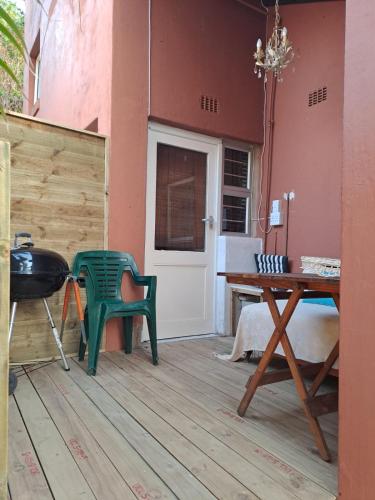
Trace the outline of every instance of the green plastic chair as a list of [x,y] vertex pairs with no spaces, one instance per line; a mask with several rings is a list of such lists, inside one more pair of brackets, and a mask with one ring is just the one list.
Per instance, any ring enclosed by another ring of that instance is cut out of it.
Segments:
[[[155,302],[156,296],[156,276],[140,276],[132,254],[110,251],[89,251],[78,253],[75,257],[72,271],[73,277],[78,278],[83,273],[87,298],[87,305],[85,313],[85,326],[88,345],[89,349],[87,374],[95,376],[103,330],[106,320],[115,317],[122,317],[125,346],[125,353],[132,353],[132,345],[133,316],[145,315],[147,319],[152,355],[152,360],[154,365],[158,364]],[[125,302],[122,297],[121,288],[123,272],[129,272],[135,285],[148,287],[146,299],[130,302]],[[84,360],[86,345],[81,337],[79,352],[79,361]]]

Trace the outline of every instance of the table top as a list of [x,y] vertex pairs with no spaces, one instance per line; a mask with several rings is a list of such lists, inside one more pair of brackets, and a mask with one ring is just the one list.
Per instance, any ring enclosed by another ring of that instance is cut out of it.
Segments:
[[302,288],[305,290],[310,290],[326,292],[338,294],[340,287],[340,277],[325,277],[313,274],[297,273],[233,273],[219,272],[217,276],[223,276],[227,278],[228,283],[233,283],[257,286],[263,288],[270,288],[289,289]]

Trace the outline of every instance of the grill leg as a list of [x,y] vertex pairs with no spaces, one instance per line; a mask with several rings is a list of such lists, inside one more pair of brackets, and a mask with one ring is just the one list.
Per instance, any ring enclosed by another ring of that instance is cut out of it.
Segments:
[[63,350],[62,345],[57,329],[55,325],[51,314],[49,308],[48,304],[46,299],[44,298],[43,300],[47,314],[52,330],[53,335],[58,349],[60,353],[62,361],[63,361],[64,368],[67,372],[68,371],[70,370]]
[[10,343],[12,336],[14,324],[16,313],[17,306],[17,302],[13,302],[12,305],[10,321],[8,342]]

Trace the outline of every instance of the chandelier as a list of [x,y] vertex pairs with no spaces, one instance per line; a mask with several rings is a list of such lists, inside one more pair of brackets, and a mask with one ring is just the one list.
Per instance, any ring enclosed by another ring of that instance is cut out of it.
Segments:
[[262,69],[264,72],[264,77],[267,82],[267,73],[271,71],[280,83],[282,81],[281,74],[282,72],[292,60],[294,56],[294,53],[292,45],[287,36],[288,32],[286,27],[280,27],[279,0],[275,0],[275,22],[271,36],[264,51],[262,48],[262,42],[259,38],[256,45],[256,52],[254,53],[255,63],[254,73],[258,75],[258,79],[262,77]]

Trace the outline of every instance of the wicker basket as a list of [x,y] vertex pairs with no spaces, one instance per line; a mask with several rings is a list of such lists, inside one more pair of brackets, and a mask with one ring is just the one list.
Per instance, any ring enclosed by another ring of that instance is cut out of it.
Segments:
[[302,268],[304,273],[308,273],[317,274],[321,276],[331,277],[340,276],[341,259],[337,259],[317,257],[312,257],[302,256],[301,259]]

